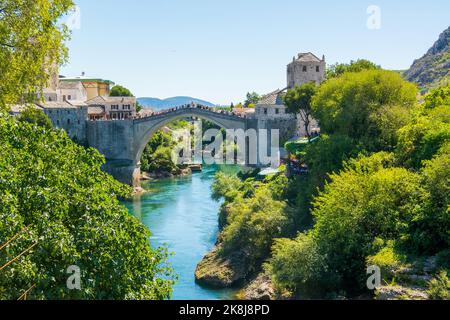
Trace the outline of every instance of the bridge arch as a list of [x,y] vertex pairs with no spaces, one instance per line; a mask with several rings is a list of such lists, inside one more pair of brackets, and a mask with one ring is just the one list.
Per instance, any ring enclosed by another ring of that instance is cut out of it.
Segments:
[[113,121],[87,121],[87,128],[86,133],[88,145],[95,148],[106,157],[106,162],[102,169],[113,176],[119,181],[136,187],[140,185],[140,159],[147,144],[153,134],[163,126],[175,120],[190,117],[196,117],[210,121],[224,129],[240,129],[244,130],[255,129],[258,133],[262,129],[273,129],[279,128],[285,131],[285,137],[290,137],[294,135],[296,126],[296,121],[295,117],[287,119],[281,118],[268,119],[267,117],[260,118],[256,117],[240,117],[229,112],[219,112],[206,107],[196,106],[186,106],[175,108],[147,117]]
[[246,129],[246,119],[231,114],[215,112],[202,108],[187,107],[183,108],[175,109],[173,111],[165,112],[152,117],[139,119],[134,119],[134,143],[135,155],[134,162],[137,166],[141,158],[145,148],[153,134],[166,125],[174,121],[191,117],[196,117],[213,123],[221,128],[228,129]]

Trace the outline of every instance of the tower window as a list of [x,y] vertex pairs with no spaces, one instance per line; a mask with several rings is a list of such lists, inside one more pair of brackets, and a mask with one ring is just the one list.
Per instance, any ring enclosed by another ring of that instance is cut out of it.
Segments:
[[303,66],[303,70],[302,68],[303,72],[307,72],[307,67],[305,66]]

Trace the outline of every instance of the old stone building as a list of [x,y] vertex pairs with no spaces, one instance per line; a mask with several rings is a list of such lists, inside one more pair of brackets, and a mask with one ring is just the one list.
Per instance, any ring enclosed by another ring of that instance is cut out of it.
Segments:
[[287,87],[292,88],[296,85],[301,85],[310,82],[314,82],[319,85],[325,80],[326,65],[325,56],[320,59],[316,56],[310,52],[306,53],[299,53],[297,57],[294,57],[292,62],[287,66]]
[[90,100],[98,96],[102,96],[106,97],[109,96],[111,86],[115,84],[112,81],[98,78],[91,78],[84,76],[84,72],[82,76],[70,78],[60,78],[58,87],[59,91],[58,93],[60,101],[69,100]]
[[78,101],[70,101],[72,102],[65,101],[61,102],[55,101],[45,101],[36,105],[41,108],[50,119],[56,128],[64,129],[71,138],[82,143],[84,143],[86,139],[86,123],[88,108],[85,103]]
[[98,96],[87,101],[89,118],[91,120],[121,120],[128,119],[132,118],[136,116],[136,97],[108,97]]
[[[325,57],[320,59],[310,52],[306,53],[299,53],[287,67],[287,86],[283,89],[278,89],[264,96],[255,107],[255,111],[254,116],[259,118],[259,121],[275,121],[274,125],[280,127],[280,136],[282,141],[297,136],[302,137],[306,135],[306,131],[304,122],[300,116],[287,113],[286,108],[283,103],[283,96],[287,90],[292,88],[297,85],[302,85],[306,83],[313,82],[318,85],[325,80],[326,64]],[[321,132],[318,123],[312,118],[309,128],[309,132]]]
[[286,108],[283,104],[282,96],[286,89],[280,90],[278,89],[264,96],[255,107],[255,111],[251,118],[257,119],[259,127],[265,127],[269,129],[279,129],[281,143],[286,141],[296,134],[297,123],[295,115],[286,112]]

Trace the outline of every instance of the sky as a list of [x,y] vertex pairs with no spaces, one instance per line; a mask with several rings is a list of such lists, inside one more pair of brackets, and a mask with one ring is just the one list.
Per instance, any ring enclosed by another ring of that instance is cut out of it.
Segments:
[[70,60],[59,72],[66,76],[75,76],[85,72],[87,76],[111,80],[130,89],[138,97],[155,97],[190,96],[223,105],[243,101],[247,92],[254,91],[262,94],[286,87],[286,66],[298,52],[312,52],[320,57],[326,56],[327,64],[346,62],[360,58],[368,59],[387,69],[401,70],[409,68],[414,60],[421,57],[427,51],[450,24],[450,0],[340,0],[221,0],[74,0],[80,11],[67,18],[67,23],[72,30],[72,38],[68,43]]

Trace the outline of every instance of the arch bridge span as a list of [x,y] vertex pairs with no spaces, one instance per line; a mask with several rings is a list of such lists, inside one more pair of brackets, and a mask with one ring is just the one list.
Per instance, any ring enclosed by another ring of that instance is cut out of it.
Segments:
[[[114,176],[118,180],[124,183],[132,185],[136,187],[140,185],[140,158],[144,150],[146,145],[154,133],[167,124],[175,120],[193,117],[200,118],[211,122],[225,129],[239,129],[246,130],[251,128],[256,130],[263,129],[270,129],[282,126],[279,122],[267,119],[262,120],[255,117],[250,118],[238,116],[230,112],[220,111],[216,111],[208,107],[196,106],[184,106],[163,111],[147,117],[137,118],[125,120],[93,121],[87,122],[87,141],[90,146],[99,150],[106,158],[106,163],[103,169]],[[292,135],[295,133],[295,125],[291,120],[290,127],[293,128]]]

